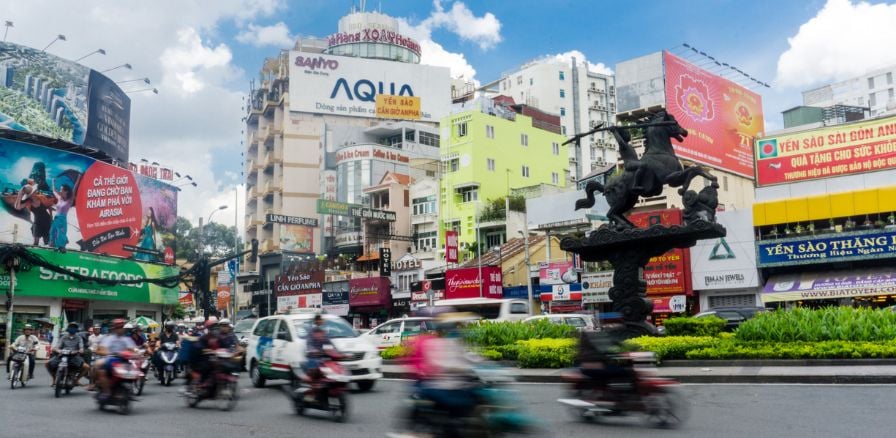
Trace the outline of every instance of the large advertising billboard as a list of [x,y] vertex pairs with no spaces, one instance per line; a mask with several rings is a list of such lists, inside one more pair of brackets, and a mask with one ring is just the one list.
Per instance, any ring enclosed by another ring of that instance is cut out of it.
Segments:
[[676,153],[680,158],[691,160],[750,178],[754,178],[753,163],[753,141],[764,134],[764,125],[761,96],[733,82],[710,73],[664,51],[666,109],[690,133],[681,144],[673,140]]
[[446,272],[445,283],[445,299],[470,298],[503,298],[503,281],[501,268],[497,266],[482,266],[481,268],[477,267],[454,269],[448,269]]
[[[662,255],[651,258],[649,262],[644,268],[644,278],[647,284],[647,296],[659,295],[690,294],[690,265],[688,249],[674,249]],[[681,224],[681,210],[675,209],[666,209],[655,211],[635,213],[629,216],[629,220],[640,228],[646,228],[657,224],[667,226]]]
[[701,240],[690,249],[692,288],[696,291],[755,288],[759,286],[759,278],[756,266],[756,249],[752,223],[752,210],[740,210],[719,212],[715,220],[726,228],[728,234],[723,238]]
[[760,139],[756,143],[756,177],[758,186],[787,183],[896,168],[896,116],[816,129]]
[[0,41],[0,129],[10,129],[32,133],[61,140],[101,151],[120,162],[127,163],[129,151],[130,99],[113,81],[100,73],[81,65],[32,48]]
[[177,214],[177,189],[169,184],[77,154],[22,142],[0,139],[0,195],[2,202],[0,213],[0,228],[5,231],[0,240],[30,245],[72,249],[133,258],[140,261],[174,263],[175,229]]
[[308,53],[293,51],[290,55],[290,110],[311,113],[374,118],[409,118],[404,112],[395,116],[387,111],[377,111],[377,96],[388,96],[399,103],[402,97],[419,97],[419,107],[414,99],[414,120],[436,122],[449,114],[451,105],[450,86],[450,74],[448,68],[388,61]]

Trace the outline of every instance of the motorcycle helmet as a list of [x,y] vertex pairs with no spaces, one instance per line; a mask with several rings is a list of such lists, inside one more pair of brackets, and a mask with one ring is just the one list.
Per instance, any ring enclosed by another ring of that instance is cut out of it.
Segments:
[[33,328],[34,327],[30,324],[25,324],[23,328],[23,330],[32,330]]
[[222,318],[218,323],[218,325],[223,325],[232,326],[232,324],[230,320],[226,318]]
[[218,324],[219,322],[217,318],[218,317],[212,316],[207,320],[206,320],[204,325],[206,329],[208,329],[212,328]]
[[115,318],[111,323],[111,327],[112,329],[121,328],[126,328],[126,324],[127,325],[125,320],[120,318]]
[[134,325],[130,323],[126,323],[128,324],[124,324],[123,328],[129,330],[134,328]]

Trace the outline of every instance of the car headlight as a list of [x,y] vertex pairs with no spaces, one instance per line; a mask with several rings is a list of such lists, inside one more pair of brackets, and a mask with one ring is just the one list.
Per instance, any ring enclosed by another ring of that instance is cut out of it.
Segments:
[[379,357],[380,357],[380,355],[378,351],[367,351],[364,356],[365,361],[366,360],[373,359]]

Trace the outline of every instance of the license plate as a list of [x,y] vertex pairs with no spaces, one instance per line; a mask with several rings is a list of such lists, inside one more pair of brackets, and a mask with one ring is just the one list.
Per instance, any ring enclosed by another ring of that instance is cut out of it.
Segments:
[[356,368],[360,367],[356,364],[347,364],[343,365],[343,367],[348,370],[358,369]]

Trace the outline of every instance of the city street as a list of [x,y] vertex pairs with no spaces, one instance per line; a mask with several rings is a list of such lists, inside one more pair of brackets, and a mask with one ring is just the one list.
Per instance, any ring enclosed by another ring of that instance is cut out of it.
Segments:
[[[372,393],[351,395],[351,417],[347,424],[338,424],[322,418],[296,416],[277,386],[260,389],[251,388],[247,378],[243,375],[241,397],[235,412],[222,412],[206,402],[197,409],[187,409],[178,394],[180,386],[162,387],[152,380],[129,417],[98,411],[90,395],[81,389],[57,400],[53,398],[46,372],[39,368],[36,381],[24,389],[9,390],[5,385],[1,390],[0,409],[5,419],[2,436],[55,436],[63,431],[66,437],[94,437],[120,433],[130,436],[189,437],[214,436],[218,438],[262,436],[369,437],[385,436],[390,430],[392,416],[398,411],[406,381],[381,381]],[[514,386],[528,405],[529,412],[538,414],[546,423],[544,435],[562,437],[606,436],[639,437],[644,436],[689,437],[750,436],[785,437],[889,436],[896,425],[896,418],[881,411],[896,403],[896,392],[892,386],[814,385],[688,385],[683,389],[690,399],[691,418],[682,430],[658,430],[645,427],[635,418],[620,418],[601,425],[570,421],[570,416],[554,401],[563,394],[563,386],[550,384],[519,384]]]

